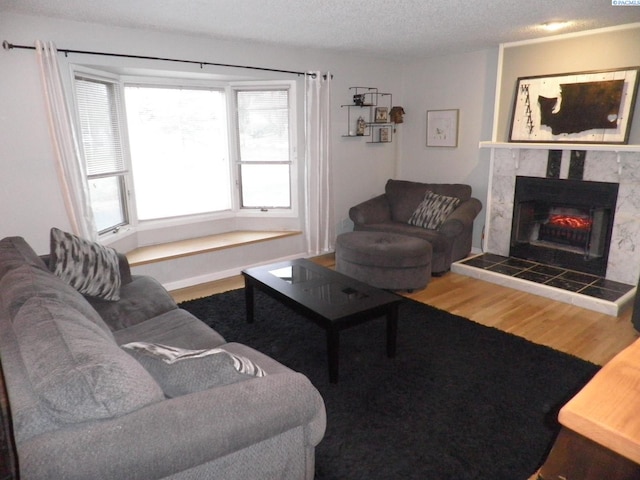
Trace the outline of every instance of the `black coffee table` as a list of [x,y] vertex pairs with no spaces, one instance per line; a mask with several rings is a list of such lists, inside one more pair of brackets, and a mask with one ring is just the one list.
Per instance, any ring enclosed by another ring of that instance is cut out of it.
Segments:
[[386,315],[387,356],[391,358],[395,356],[398,318],[398,307],[403,298],[393,293],[378,289],[325,267],[304,259],[288,261],[247,269],[242,272],[245,282],[247,321],[251,323],[254,318],[254,288],[258,288],[272,297],[291,307],[325,329],[327,333],[327,341],[329,377],[331,383],[337,383],[339,366],[339,340],[340,330]]

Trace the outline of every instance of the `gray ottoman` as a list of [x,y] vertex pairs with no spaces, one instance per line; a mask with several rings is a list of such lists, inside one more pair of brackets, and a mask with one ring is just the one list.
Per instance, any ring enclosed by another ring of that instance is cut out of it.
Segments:
[[431,264],[432,248],[429,242],[415,237],[381,232],[355,231],[338,235],[336,242],[336,270],[344,274],[378,288],[393,290],[410,290],[421,289],[427,286],[431,276]]

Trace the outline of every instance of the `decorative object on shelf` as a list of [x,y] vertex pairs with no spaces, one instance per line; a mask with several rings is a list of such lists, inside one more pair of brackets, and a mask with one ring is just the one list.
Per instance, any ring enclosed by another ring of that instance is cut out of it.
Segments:
[[393,106],[390,111],[389,114],[391,122],[397,124],[403,123],[403,116],[405,113],[403,107],[399,106]]
[[353,97],[353,104],[356,106],[364,106],[365,104],[365,94],[354,94]]
[[390,142],[391,140],[390,127],[383,127],[379,129],[379,141],[382,143]]
[[366,123],[363,117],[361,115],[357,120],[356,135],[359,136],[364,136],[366,127]]
[[389,120],[389,114],[388,116],[389,109],[386,107],[376,107],[375,110],[375,122],[378,123],[387,123]]
[[444,147],[457,147],[459,109],[450,109],[448,110],[433,110],[427,111],[427,146]]
[[520,77],[517,81],[509,141],[516,142],[624,144],[628,143],[629,132],[637,93],[640,67],[622,69],[569,73],[544,76]]

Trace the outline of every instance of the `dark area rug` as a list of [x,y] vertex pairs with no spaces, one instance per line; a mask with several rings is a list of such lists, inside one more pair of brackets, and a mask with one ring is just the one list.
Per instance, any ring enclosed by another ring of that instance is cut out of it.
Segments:
[[396,359],[387,359],[385,347],[385,321],[381,318],[341,332],[339,384],[328,383],[325,331],[320,327],[260,292],[256,292],[256,319],[252,325],[245,322],[244,290],[237,290],[183,303],[183,307],[208,323],[228,340],[244,343],[307,375],[324,397],[328,421],[326,436],[316,449],[316,480],[456,479],[527,480],[543,461],[558,431],[557,410],[595,374],[599,367],[574,357],[411,300],[401,303]]

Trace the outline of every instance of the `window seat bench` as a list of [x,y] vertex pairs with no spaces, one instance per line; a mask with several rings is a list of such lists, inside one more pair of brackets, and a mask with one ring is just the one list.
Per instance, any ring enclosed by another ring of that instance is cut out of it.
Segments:
[[233,231],[207,236],[136,248],[126,254],[129,264],[133,267],[193,255],[262,242],[294,235],[301,235],[301,231]]

